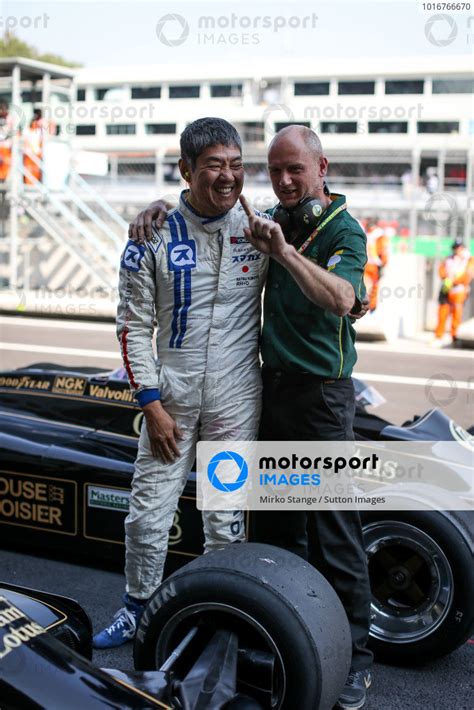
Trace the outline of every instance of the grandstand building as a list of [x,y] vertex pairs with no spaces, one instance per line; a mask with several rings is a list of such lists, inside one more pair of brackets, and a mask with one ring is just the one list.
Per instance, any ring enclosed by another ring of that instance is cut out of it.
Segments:
[[54,119],[71,132],[74,126],[74,145],[80,149],[107,152],[111,171],[116,180],[150,180],[162,161],[164,179],[170,182],[177,178],[175,167],[179,149],[179,135],[189,121],[207,115],[223,116],[234,124],[242,135],[248,172],[247,183],[257,185],[265,182],[265,149],[275,131],[289,123],[304,123],[319,133],[330,162],[330,177],[339,189],[346,186],[364,191],[369,189],[371,203],[378,191],[385,199],[388,191],[399,208],[412,197],[412,190],[425,185],[429,192],[448,190],[463,193],[472,181],[474,118],[472,113],[474,82],[468,57],[421,57],[379,61],[375,67],[373,60],[347,60],[318,67],[313,63],[286,59],[280,63],[232,66],[220,65],[168,65],[81,69],[78,73],[76,99],[62,117],[61,106],[53,107]]
[[[175,199],[184,185],[177,170],[180,133],[191,120],[208,115],[224,117],[237,127],[243,140],[246,173],[245,194],[261,209],[275,203],[266,170],[266,149],[278,129],[293,122],[310,126],[320,135],[329,161],[328,181],[332,191],[346,193],[351,212],[362,221],[372,216],[391,225],[402,242],[400,247],[427,258],[440,258],[449,250],[453,237],[460,236],[468,243],[473,233],[474,114],[473,107],[474,82],[470,56],[360,59],[320,62],[287,58],[266,63],[165,65],[89,67],[73,70],[20,58],[0,59],[0,101],[9,106],[9,118],[19,130],[5,130],[6,144],[13,143],[12,153],[26,149],[26,132],[35,108],[41,108],[44,122],[42,168],[45,180],[26,180],[24,159],[16,158],[16,168],[0,187],[6,205],[20,204],[20,210],[9,210],[10,223],[2,222],[2,234],[12,238],[0,241],[10,253],[10,277],[0,275],[0,282],[17,283],[17,274],[28,269],[29,257],[21,257],[21,244],[33,244],[33,240],[21,241],[29,226],[18,220],[22,210],[48,233],[45,250],[54,239],[55,256],[67,233],[71,260],[83,257],[82,240],[93,246],[97,229],[104,233],[104,259],[112,266],[127,222],[144,205],[158,196]],[[89,277],[86,257],[76,275],[79,282]],[[68,282],[47,276],[40,283]],[[79,221],[75,216],[78,209],[84,215]],[[114,283],[113,268],[108,282]],[[47,263],[43,255],[37,263]]]

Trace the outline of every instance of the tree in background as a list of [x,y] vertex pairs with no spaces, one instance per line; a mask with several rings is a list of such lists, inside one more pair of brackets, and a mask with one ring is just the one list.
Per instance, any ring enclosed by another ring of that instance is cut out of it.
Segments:
[[0,57],[4,58],[9,57],[22,57],[69,67],[77,67],[82,66],[80,63],[68,61],[59,56],[52,53],[41,53],[33,46],[25,42],[16,36],[13,32],[7,31],[0,40]]

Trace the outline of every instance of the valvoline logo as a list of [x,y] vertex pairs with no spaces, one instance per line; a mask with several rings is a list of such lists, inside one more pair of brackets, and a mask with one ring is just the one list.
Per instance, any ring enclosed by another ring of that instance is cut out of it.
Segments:
[[[244,458],[238,453],[231,451],[223,451],[214,455],[208,464],[207,471],[209,480],[216,489],[225,492],[233,492],[241,488],[245,483],[248,477],[248,466]],[[230,482],[225,482],[221,481],[217,474],[217,469],[222,462],[234,462],[237,475],[236,481]]]

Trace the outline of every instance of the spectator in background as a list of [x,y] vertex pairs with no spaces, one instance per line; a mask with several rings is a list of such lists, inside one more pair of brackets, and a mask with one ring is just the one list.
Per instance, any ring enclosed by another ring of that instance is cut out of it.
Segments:
[[33,185],[42,178],[42,172],[41,167],[38,161],[41,161],[43,156],[43,135],[45,128],[41,109],[34,109],[33,116],[29,126],[23,133],[23,145],[24,149],[23,162],[23,166],[27,172],[24,176],[24,183],[28,185]]
[[401,175],[402,193],[403,197],[407,200],[411,198],[413,191],[413,176],[411,170],[407,170]]
[[429,167],[426,171],[426,188],[429,194],[433,194],[437,192],[439,188],[439,178],[436,171],[435,167]]
[[442,347],[448,317],[451,316],[451,329],[452,343],[456,341],[458,328],[462,321],[463,307],[469,293],[469,284],[473,275],[473,260],[467,248],[461,238],[456,238],[452,244],[452,254],[442,261],[439,267],[439,275],[442,281],[439,297],[438,320],[433,347]]
[[0,105],[0,181],[3,182],[7,180],[9,175],[11,162],[11,146],[12,124],[11,117],[9,113],[8,103],[2,102]]
[[369,309],[371,313],[376,310],[378,302],[378,294],[379,282],[382,275],[383,268],[387,265],[389,252],[389,241],[384,231],[375,218],[368,218],[366,227],[368,260],[364,272],[364,281],[369,299]]

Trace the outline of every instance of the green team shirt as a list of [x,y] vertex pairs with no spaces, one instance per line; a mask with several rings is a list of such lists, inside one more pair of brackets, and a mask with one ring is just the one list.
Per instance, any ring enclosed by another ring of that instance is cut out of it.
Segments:
[[[262,334],[261,349],[264,365],[276,369],[295,372],[307,372],[333,379],[350,377],[357,358],[355,347],[355,331],[348,316],[339,317],[311,302],[303,293],[289,272],[274,259],[270,260],[264,300],[264,322]],[[328,271],[350,282],[357,298],[361,300],[364,294],[363,273],[367,259],[366,236],[360,224],[344,209],[326,225],[304,252],[304,256]],[[345,196],[331,194],[332,203],[324,213],[321,222],[345,203]]]

